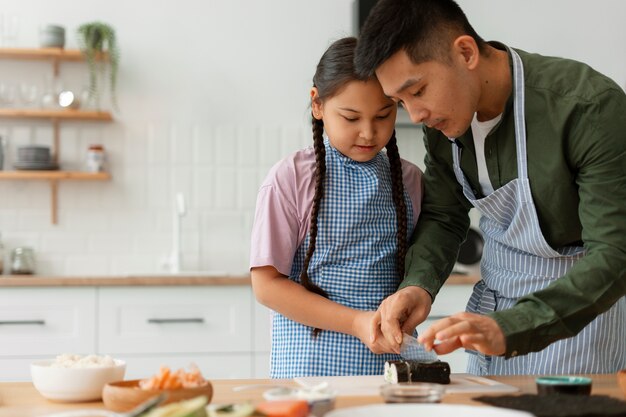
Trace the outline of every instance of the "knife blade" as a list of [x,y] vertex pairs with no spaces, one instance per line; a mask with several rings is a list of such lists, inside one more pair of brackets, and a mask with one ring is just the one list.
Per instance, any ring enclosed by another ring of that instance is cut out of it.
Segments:
[[403,334],[403,340],[401,346],[400,354],[404,360],[412,360],[426,363],[430,362],[434,362],[438,360],[437,354],[433,351],[427,351],[423,344],[419,343],[416,338],[412,336],[407,334]]

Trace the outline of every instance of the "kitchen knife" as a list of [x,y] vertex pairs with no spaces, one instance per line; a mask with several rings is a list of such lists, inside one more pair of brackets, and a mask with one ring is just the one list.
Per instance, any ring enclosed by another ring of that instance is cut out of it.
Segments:
[[403,334],[403,341],[401,345],[400,355],[406,360],[412,360],[425,363],[434,362],[438,360],[437,354],[433,351],[427,351],[423,345],[424,344],[419,343],[416,338],[407,334]]

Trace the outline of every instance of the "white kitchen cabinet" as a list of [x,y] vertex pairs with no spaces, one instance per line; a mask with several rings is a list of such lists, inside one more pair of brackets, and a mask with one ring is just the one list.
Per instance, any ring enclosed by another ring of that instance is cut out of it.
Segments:
[[49,288],[1,288],[0,293],[0,380],[30,380],[29,364],[33,359],[47,358],[62,353],[90,354],[96,350],[96,288]]
[[87,353],[95,351],[95,316],[96,294],[95,288],[3,288],[0,292],[0,357],[45,355],[55,352],[79,352]]
[[254,372],[253,337],[252,326],[254,300],[249,286],[121,286],[117,287],[37,287],[1,288],[0,296],[0,381],[30,381],[29,364],[35,359],[51,358],[63,353],[110,355],[127,361],[126,379],[142,378],[156,373],[162,364],[174,368],[186,368],[194,362],[207,378],[251,378]]
[[162,364],[173,369],[188,368],[191,363],[196,364],[206,378],[248,378],[252,376],[252,299],[250,288],[233,286],[209,287],[121,287],[101,288],[99,294],[98,351],[127,361],[127,379],[143,378],[156,373]]
[[121,287],[101,288],[99,296],[99,328],[98,351],[111,354],[200,353],[240,353],[252,351],[251,294],[249,287],[190,287]]

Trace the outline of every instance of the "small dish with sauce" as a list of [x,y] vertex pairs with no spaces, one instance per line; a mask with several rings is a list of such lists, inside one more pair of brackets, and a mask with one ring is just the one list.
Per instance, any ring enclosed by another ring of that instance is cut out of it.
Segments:
[[575,376],[548,376],[536,378],[537,391],[539,395],[561,394],[590,395],[592,386],[592,382],[591,378]]

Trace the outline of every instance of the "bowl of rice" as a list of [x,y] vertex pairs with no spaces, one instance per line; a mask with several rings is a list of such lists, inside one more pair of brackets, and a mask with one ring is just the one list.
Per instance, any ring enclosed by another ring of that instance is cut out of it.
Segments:
[[101,399],[103,387],[110,382],[123,380],[127,363],[108,356],[88,355],[84,356],[68,354],[58,355],[55,359],[39,360],[31,363],[31,375],[34,386],[41,395],[50,400],[64,402],[72,402],[93,401]]

